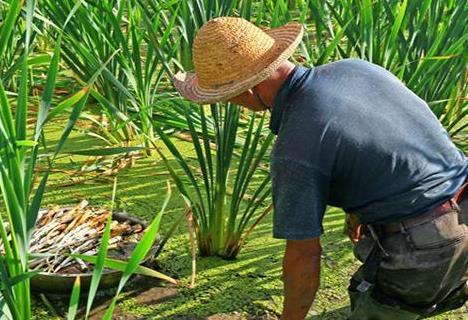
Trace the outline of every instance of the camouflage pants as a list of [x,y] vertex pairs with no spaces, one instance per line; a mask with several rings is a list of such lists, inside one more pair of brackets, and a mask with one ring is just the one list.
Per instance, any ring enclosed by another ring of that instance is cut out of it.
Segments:
[[460,207],[433,220],[406,230],[406,233],[397,233],[385,236],[380,239],[380,243],[388,256],[379,255],[372,283],[363,280],[368,278],[366,274],[369,268],[364,267],[371,259],[367,259],[376,245],[375,241],[369,236],[363,238],[355,247],[355,254],[358,259],[366,263],[354,274],[348,289],[350,297],[352,314],[348,320],[383,320],[392,319],[407,320],[420,319],[462,306],[467,299],[464,288],[468,280],[468,196],[459,205]]

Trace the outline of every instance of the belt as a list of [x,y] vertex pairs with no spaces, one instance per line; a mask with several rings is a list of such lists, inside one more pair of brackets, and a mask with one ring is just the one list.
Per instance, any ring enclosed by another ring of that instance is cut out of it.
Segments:
[[420,225],[433,220],[438,217],[455,210],[459,210],[458,203],[460,203],[463,197],[466,196],[468,188],[467,187],[468,183],[465,183],[457,192],[452,198],[444,202],[437,207],[422,214],[415,217],[410,218],[397,222],[393,222],[385,224],[378,225],[381,231],[385,234],[389,234],[394,233]]

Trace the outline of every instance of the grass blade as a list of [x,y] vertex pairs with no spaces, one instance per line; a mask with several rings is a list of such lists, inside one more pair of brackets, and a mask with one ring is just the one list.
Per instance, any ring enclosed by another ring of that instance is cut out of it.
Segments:
[[67,152],[67,154],[79,155],[88,156],[106,156],[120,154],[128,153],[138,151],[146,150],[146,148],[142,147],[111,147],[113,148],[91,149],[87,149],[72,151]]
[[171,190],[169,182],[167,184],[167,194],[161,210],[156,216],[152,222],[147,228],[143,236],[135,248],[126,266],[118,286],[116,294],[104,316],[103,319],[110,320],[115,307],[118,296],[121,291],[130,277],[135,271],[140,263],[148,253],[156,238],[159,231],[161,219],[167,205],[170,199],[171,194]]
[[15,25],[17,19],[21,11],[22,7],[22,1],[14,0],[9,3],[8,13],[6,17],[2,23],[0,31],[0,57],[3,57],[6,48],[9,42],[9,40],[12,35],[12,31]]
[[[139,265],[136,269],[134,273],[142,275],[161,279],[169,282],[173,284],[178,284],[178,281],[172,278],[157,271],[144,266]],[[117,270],[122,272],[127,268],[128,262],[110,258],[104,258],[104,266],[111,269]],[[82,260],[93,264],[97,262],[97,257],[88,255],[80,254],[71,254],[70,256],[78,258]]]
[[79,90],[79,91],[68,98],[62,101],[49,112],[45,121],[45,123],[49,122],[57,116],[59,115],[79,102],[88,93],[89,87],[90,86],[88,86],[80,90]]
[[72,292],[69,304],[69,307],[67,316],[67,320],[72,320],[76,318],[77,311],[79,303],[80,291],[81,286],[80,281],[80,277],[78,276],[75,281],[74,283]]
[[99,248],[98,255],[94,267],[93,273],[89,290],[87,302],[86,313],[85,318],[87,319],[93,303],[104,268],[104,262],[107,255],[108,246],[110,237],[111,229],[112,216],[113,215],[109,214],[107,220],[106,226],[102,237],[101,244]]

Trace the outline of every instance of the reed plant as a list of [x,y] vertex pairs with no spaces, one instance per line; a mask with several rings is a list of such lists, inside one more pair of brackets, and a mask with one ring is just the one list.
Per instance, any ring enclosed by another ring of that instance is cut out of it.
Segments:
[[[8,319],[21,320],[31,320],[31,305],[30,278],[41,271],[29,269],[29,262],[36,257],[29,252],[29,247],[50,172],[50,168],[59,154],[80,114],[86,105],[92,88],[96,79],[105,68],[105,64],[99,66],[83,88],[69,97],[57,103],[53,100],[61,55],[62,33],[58,32],[42,94],[38,98],[30,96],[29,57],[32,51],[30,44],[32,30],[35,26],[36,3],[32,0],[25,1],[13,0],[7,4],[9,9],[3,23],[0,27],[0,44],[7,44],[12,42],[11,38],[16,36],[13,23],[25,23],[25,32],[22,55],[16,56],[18,66],[18,92],[12,93],[5,89],[4,81],[0,76],[0,188],[2,200],[0,211],[0,237],[4,250],[0,255],[0,315]],[[117,293],[118,294],[133,272],[137,272],[175,282],[174,280],[155,271],[139,266],[140,261],[144,258],[159,232],[161,217],[168,200],[169,194],[161,211],[149,226],[142,239],[133,252],[128,262],[106,259],[107,240],[110,232],[110,217],[97,258],[80,256],[81,259],[95,263],[95,267],[87,305],[87,316],[92,304],[104,266],[121,270],[123,274]],[[46,155],[44,129],[47,124],[69,114],[61,136],[54,150]],[[77,280],[71,302],[69,319],[74,318],[79,294],[79,280]],[[67,14],[64,24],[65,27],[82,3],[77,2]],[[41,174],[35,171],[37,165],[45,156],[48,160],[45,171]],[[0,61],[4,57],[7,49],[5,45],[0,45]],[[105,314],[109,320],[113,310],[112,306]]]
[[[0,187],[3,203],[0,219],[0,234],[5,253],[0,255],[1,302],[3,311],[13,319],[31,319],[31,305],[29,280],[36,272],[29,271],[29,242],[34,229],[49,173],[47,170],[41,178],[39,184],[35,186],[35,169],[39,156],[39,150],[44,137],[44,125],[66,109],[74,107],[57,146],[50,160],[52,163],[59,153],[81,111],[85,105],[88,97],[89,86],[61,102],[51,113],[51,108],[60,58],[61,37],[59,36],[53,52],[44,90],[36,114],[32,114],[30,106],[29,93],[28,60],[30,52],[30,42],[35,10],[35,1],[27,1],[23,8],[23,1],[10,1],[8,13],[0,30],[0,60],[3,60],[7,44],[14,42],[14,23],[25,23],[24,49],[22,54],[15,58],[19,59],[18,93],[10,96],[5,89],[4,81],[0,78]],[[36,120],[32,133],[28,132],[28,120],[32,117]],[[26,10],[24,20],[20,17],[22,10]]]
[[[192,166],[189,158],[178,150],[171,138],[162,130],[156,127],[159,135],[187,177],[182,177],[177,173],[175,168],[161,151],[158,152],[166,164],[173,179],[193,214],[198,246],[201,256],[207,256],[218,255],[227,259],[232,259],[236,258],[247,237],[264,216],[270,212],[272,207],[264,205],[264,201],[269,197],[271,191],[269,175],[259,169],[273,139],[273,134],[264,134],[265,115],[259,117],[252,113],[248,118],[247,127],[242,134],[246,138],[241,144],[241,151],[236,156],[236,146],[240,129],[240,109],[234,105],[228,104],[221,107],[214,104],[208,109],[200,108],[202,133],[198,133],[195,127],[188,121],[190,128],[189,132],[196,155],[196,166]],[[209,116],[214,122],[216,137],[212,138],[208,132],[206,122]],[[188,119],[196,109],[187,102],[178,101],[184,108]]]
[[[320,1],[310,0],[302,3],[299,12],[308,13],[297,16],[299,20],[307,26],[309,31],[302,46],[302,53],[307,64],[316,65],[342,58],[357,57],[380,65],[393,73],[414,92],[428,103],[434,113],[445,127],[458,145],[465,150],[468,146],[468,110],[466,102],[467,82],[466,66],[468,61],[466,50],[466,43],[468,39],[468,28],[466,22],[468,11],[468,3],[464,1],[430,1],[386,0]],[[335,46],[329,47],[329,42]]]
[[[272,135],[266,132],[265,127],[266,116],[258,117],[252,114],[244,115],[239,107],[231,104],[213,104],[208,107],[202,107],[180,100],[172,102],[172,109],[183,110],[191,143],[196,153],[196,170],[192,167],[186,155],[179,151],[171,139],[160,127],[163,123],[158,121],[160,126],[156,126],[159,136],[174,157],[187,178],[180,177],[176,172],[176,167],[169,162],[164,154],[160,152],[179,190],[193,214],[198,247],[202,256],[218,255],[227,259],[236,258],[245,240],[252,230],[265,215],[272,210],[270,205],[265,207],[264,202],[270,195],[269,176],[261,168],[266,154],[273,139]],[[227,0],[225,1],[185,1],[172,3],[164,13],[166,17],[165,21],[174,21],[171,32],[168,36],[168,43],[177,49],[173,63],[176,69],[192,70],[192,55],[191,48],[197,30],[207,21],[214,17],[234,14],[239,9],[249,15],[251,1],[242,2]],[[157,8],[156,1],[147,0],[151,10],[144,12],[148,15]]]
[[[144,8],[134,0],[114,1],[82,1],[82,6],[76,11],[74,19],[64,26],[66,14],[74,4],[74,0],[63,1],[42,1],[41,11],[54,23],[64,29],[63,57],[65,62],[81,82],[88,82],[95,70],[112,56],[113,57],[96,80],[95,90],[91,90],[91,95],[100,105],[105,117],[109,123],[108,128],[101,126],[101,137],[112,144],[119,143],[127,144],[133,139],[140,137],[145,141],[154,139],[153,116],[155,105],[172,97],[171,92],[159,93],[160,86],[168,87],[163,82],[164,73],[175,49],[167,47],[165,38],[170,31],[173,22],[169,21],[166,30],[161,29],[161,20],[165,18],[158,14],[150,21],[145,21]],[[161,31],[161,38],[156,39],[148,34],[153,30]],[[165,2],[161,2],[158,12],[162,12]]]

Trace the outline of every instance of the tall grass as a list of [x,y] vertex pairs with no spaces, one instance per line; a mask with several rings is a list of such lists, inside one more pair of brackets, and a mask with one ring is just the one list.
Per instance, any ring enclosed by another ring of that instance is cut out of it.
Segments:
[[[77,11],[73,20],[64,28],[66,13],[75,4],[74,0],[44,1],[41,7],[45,14],[57,25],[63,27],[65,34],[63,50],[64,61],[82,82],[87,82],[98,67],[112,56],[111,60],[96,81],[96,89],[90,93],[99,102],[111,128],[102,127],[101,137],[111,143],[122,143],[126,144],[140,134],[145,139],[155,139],[152,120],[155,106],[158,102],[171,97],[171,91],[167,94],[160,94],[159,90],[162,83],[165,68],[171,59],[174,50],[166,46],[166,34],[170,32],[172,22],[169,21],[165,30],[161,29],[161,20],[165,18],[158,14],[150,21],[145,19],[144,8],[135,0],[113,1],[82,1],[83,5]],[[154,30],[162,31],[162,37],[157,39],[149,35]]]
[[[271,210],[271,206],[267,206],[260,215],[256,216],[263,204],[270,194],[269,176],[260,172],[259,167],[273,139],[273,135],[263,135],[265,116],[257,117],[253,113],[248,121],[248,126],[245,133],[245,139],[241,144],[241,151],[239,157],[235,155],[240,125],[240,109],[232,104],[221,107],[212,104],[208,111],[200,107],[202,134],[198,133],[195,127],[189,122],[191,140],[196,153],[196,167],[191,166],[190,161],[185,154],[181,153],[173,142],[161,129],[157,129],[160,137],[168,148],[185,174],[186,179],[177,174],[175,168],[167,160],[164,154],[160,152],[177,186],[193,213],[199,250],[202,256],[218,255],[228,259],[236,258],[246,238],[262,218]],[[215,134],[214,139],[208,134],[206,121],[209,115],[214,119]],[[182,101],[188,120],[191,112],[196,112],[190,104]]]
[[[340,58],[358,57],[380,65],[392,72],[420,97],[428,102],[433,112],[440,120],[460,147],[466,150],[468,146],[468,110],[466,102],[467,83],[466,78],[468,28],[465,20],[468,13],[468,3],[464,1],[430,1],[388,0],[316,1],[310,0],[303,4],[300,11],[307,10],[307,15],[303,15],[298,19],[309,27],[309,34],[305,38],[302,50],[308,64],[317,65]],[[333,48],[327,47],[328,43],[335,44]]]
[[[13,23],[25,23],[24,50],[18,57],[18,92],[10,93],[5,90],[4,80],[0,78],[0,189],[3,202],[0,214],[0,237],[4,250],[0,256],[0,315],[5,315],[8,319],[21,320],[29,320],[31,316],[30,278],[40,271],[29,271],[29,261],[36,257],[29,252],[29,244],[36,222],[50,172],[50,167],[58,156],[82,110],[86,105],[93,85],[96,79],[105,68],[105,64],[98,66],[84,87],[76,93],[54,105],[53,100],[61,56],[62,32],[58,33],[49,66],[43,92],[40,99],[30,98],[29,57],[32,51],[30,44],[32,30],[35,26],[35,1],[29,0],[23,7],[23,1],[13,0],[8,3],[8,13],[0,29],[0,61],[4,57],[7,50],[6,44],[14,42],[11,38],[15,36]],[[107,241],[110,233],[110,216],[97,259],[93,257],[79,256],[84,260],[92,262],[96,264],[87,305],[87,314],[89,313],[104,266],[122,270],[123,274],[117,294],[125,284],[132,273],[137,272],[175,282],[174,280],[155,271],[139,266],[140,261],[144,258],[159,232],[161,217],[169,198],[169,192],[161,211],[152,222],[132,254],[128,262],[117,261],[106,258]],[[48,169],[41,176],[34,171],[43,151],[44,129],[48,123],[54,120],[59,116],[64,117],[67,112],[69,116],[55,150],[49,156]],[[77,279],[71,301],[69,320],[75,317],[80,285]],[[79,1],[70,9],[64,22],[65,27],[81,4]],[[109,319],[114,309],[110,308],[105,315]],[[24,18],[20,15],[24,9]]]
[[[247,116],[248,120],[243,122],[241,110],[236,106],[228,104],[213,104],[208,108],[198,106],[185,102],[173,101],[173,106],[178,108],[182,106],[193,146],[196,153],[197,169],[192,169],[188,159],[162,130],[157,128],[159,135],[186,175],[186,180],[175,173],[175,168],[166,162],[179,190],[187,202],[193,213],[198,248],[202,256],[218,255],[231,260],[237,256],[246,238],[258,223],[270,210],[269,206],[260,214],[263,203],[270,195],[269,177],[258,170],[273,139],[272,135],[265,134],[264,125],[267,117]],[[174,2],[165,13],[166,21],[175,21],[168,42],[177,47],[174,64],[176,68],[188,70],[192,69],[192,55],[191,48],[197,30],[207,21],[217,16],[231,15],[238,9],[248,14],[252,1],[192,1]],[[196,126],[193,118],[199,121]]]
[[[5,249],[5,254],[0,256],[1,299],[6,313],[14,319],[29,319],[31,315],[30,310],[31,304],[29,286],[29,280],[35,273],[28,270],[29,252],[29,243],[35,224],[49,173],[45,172],[38,186],[34,185],[35,169],[43,136],[44,126],[55,116],[66,107],[74,107],[55,151],[52,156],[51,163],[55,159],[68,136],[79,114],[85,105],[88,95],[88,87],[59,104],[54,113],[50,113],[60,58],[61,37],[58,38],[51,61],[44,89],[36,114],[32,114],[30,110],[29,92],[28,61],[35,6],[35,1],[28,1],[23,9],[23,1],[10,1],[8,13],[0,30],[0,57],[2,61],[8,44],[14,42],[11,38],[14,37],[14,25],[20,18],[21,10],[25,9],[25,22],[24,51],[18,58],[19,62],[18,91],[16,97],[12,98],[5,91],[4,81],[0,78],[0,188],[6,213],[2,212],[0,218],[0,235]],[[27,120],[32,117],[36,119],[32,134],[28,131]],[[12,237],[8,237],[6,221]]]

